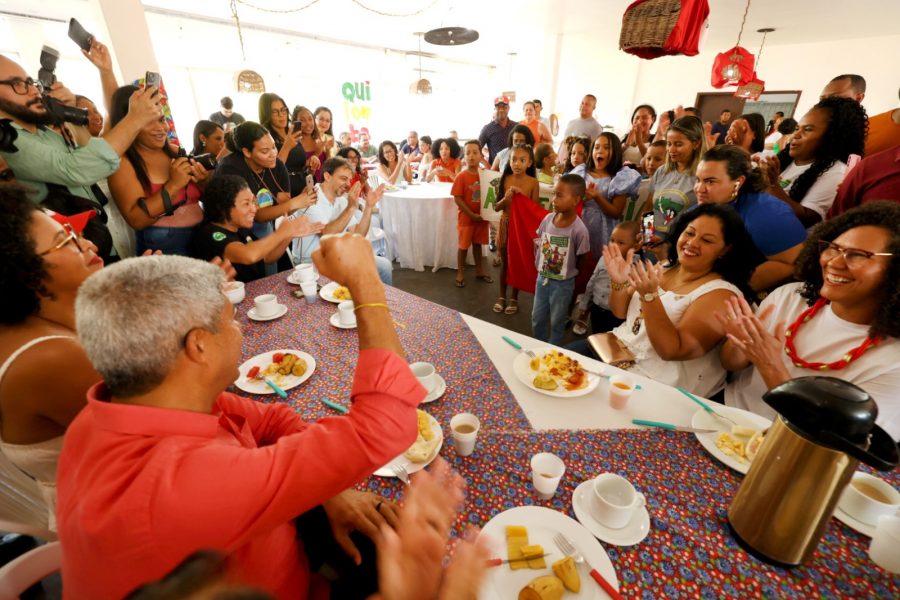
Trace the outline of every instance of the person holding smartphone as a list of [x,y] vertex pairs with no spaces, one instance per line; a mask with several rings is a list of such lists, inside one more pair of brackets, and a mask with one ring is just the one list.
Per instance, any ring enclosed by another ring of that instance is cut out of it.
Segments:
[[307,185],[307,154],[301,143],[301,133],[297,123],[293,123],[289,120],[290,114],[286,104],[281,97],[273,93],[263,93],[259,99],[259,123],[267,129],[272,136],[278,153],[278,158],[286,165],[290,178],[290,191],[292,195],[297,195],[304,191]]

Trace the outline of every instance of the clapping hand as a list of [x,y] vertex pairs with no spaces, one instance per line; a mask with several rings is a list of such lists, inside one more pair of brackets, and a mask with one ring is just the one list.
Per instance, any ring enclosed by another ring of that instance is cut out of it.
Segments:
[[317,156],[313,155],[309,155],[307,158],[307,166],[310,172],[314,172],[318,171],[321,165],[321,162]]
[[725,310],[716,312],[714,316],[724,329],[727,337],[735,346],[743,352],[747,359],[759,368],[774,367],[782,367],[781,358],[783,352],[785,336],[785,325],[783,321],[776,324],[774,335],[769,332],[762,320],[768,318],[774,309],[775,305],[770,305],[758,315],[754,314],[752,309],[743,297],[733,297],[728,300]]
[[282,223],[279,229],[283,227],[289,231],[290,237],[295,238],[318,234],[324,229],[325,224],[318,222],[311,222],[307,216],[298,216],[292,219],[285,219]]
[[377,203],[382,197],[385,191],[386,187],[384,183],[383,183],[373,190],[371,190],[365,199],[367,205],[374,208]]
[[362,190],[362,186],[360,181],[356,181],[350,188],[348,192],[348,196],[349,204],[355,206],[357,205],[360,194]]
[[629,284],[640,294],[654,293],[659,290],[663,268],[661,264],[654,264],[649,261],[638,261],[634,264],[628,277]]
[[628,281],[632,266],[632,262],[634,255],[634,249],[629,249],[623,257],[620,247],[612,242],[603,247],[603,255],[604,263],[612,281],[618,284],[623,284]]
[[711,148],[717,144],[718,134],[712,133],[712,123],[708,121],[705,122],[703,127],[705,136],[707,141],[707,147]]

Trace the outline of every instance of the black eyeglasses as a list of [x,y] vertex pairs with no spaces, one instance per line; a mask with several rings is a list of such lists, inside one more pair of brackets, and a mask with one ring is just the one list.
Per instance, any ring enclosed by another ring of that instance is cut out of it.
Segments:
[[66,236],[59,242],[56,245],[45,251],[38,253],[38,256],[44,256],[60,249],[64,247],[70,243],[74,243],[80,253],[84,252],[79,240],[81,235],[77,234],[69,223],[62,224],[63,229],[66,233]]
[[34,87],[39,93],[43,93],[43,84],[30,78],[23,80],[19,78],[15,78],[11,79],[0,81],[0,84],[9,85],[17,95],[27,95],[30,87]]
[[272,113],[274,114],[283,115],[288,115],[289,113],[289,109],[285,108],[280,108],[282,109],[273,109]]
[[819,240],[818,245],[820,254],[823,259],[827,261],[833,260],[839,254],[843,256],[844,260],[848,266],[854,268],[863,266],[867,261],[876,256],[893,256],[893,253],[879,253],[851,248],[844,248],[831,242],[823,240]]

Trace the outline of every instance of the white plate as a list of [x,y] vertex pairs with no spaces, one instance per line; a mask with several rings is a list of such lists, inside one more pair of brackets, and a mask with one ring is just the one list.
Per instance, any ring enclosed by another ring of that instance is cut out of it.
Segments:
[[272,358],[275,353],[293,353],[307,362],[307,371],[300,377],[292,375],[283,376],[280,385],[273,376],[272,380],[282,389],[286,391],[298,386],[310,378],[316,367],[316,361],[312,356],[305,352],[294,349],[277,349],[254,356],[243,363],[239,366],[239,376],[233,385],[246,392],[256,394],[272,394],[276,393],[263,380],[248,380],[246,376],[252,367],[259,366],[261,370],[273,362]]
[[[588,530],[576,521],[557,511],[537,506],[523,506],[507,510],[497,515],[483,526],[480,536],[488,536],[492,541],[492,556],[506,558],[506,536],[505,529],[507,525],[518,525],[527,527],[529,544],[538,544],[551,554],[545,558],[547,570],[521,569],[512,571],[507,564],[488,569],[486,577],[479,594],[479,600],[506,600],[516,598],[520,590],[535,577],[552,574],[550,564],[565,557],[553,541],[553,536],[558,533],[565,535],[584,556],[588,564],[595,569],[618,591],[619,586],[615,571],[604,548]],[[609,597],[592,578],[586,565],[580,563],[577,567],[581,581],[581,590],[577,595],[566,591],[562,599],[577,598],[581,600],[603,599]]]
[[595,519],[590,511],[590,504],[593,493],[592,484],[594,480],[588,480],[578,485],[573,493],[573,509],[578,520],[584,526],[597,538],[610,544],[618,546],[630,546],[640,543],[650,533],[650,518],[646,506],[641,507],[633,512],[631,519],[623,528],[615,529],[607,527]]
[[438,456],[443,444],[443,433],[440,425],[437,420],[429,414],[432,430],[436,435],[438,442],[431,456],[426,462],[420,463],[414,463],[405,457],[402,453],[386,465],[375,471],[374,475],[382,477],[396,477],[394,472],[388,465],[395,464],[399,464],[405,467],[408,473],[412,474],[423,469],[431,463]]
[[839,507],[836,506],[833,517],[854,530],[870,538],[874,536],[876,530],[875,526],[864,523],[851,516]]
[[378,241],[385,238],[385,233],[383,229],[376,227],[370,227],[367,237],[368,241]]
[[283,305],[279,304],[279,310],[271,316],[263,317],[257,316],[255,307],[250,308],[247,313],[248,317],[252,320],[257,321],[268,321],[276,319],[281,317],[285,315],[288,309],[287,305]]
[[437,380],[437,384],[435,387],[421,403],[423,404],[432,402],[438,399],[443,396],[446,391],[447,385],[445,380],[438,374],[434,374]]
[[[750,461],[742,463],[735,458],[725,454],[716,446],[715,442],[720,432],[731,432],[731,424],[707,412],[701,408],[692,416],[691,427],[705,429],[717,429],[715,433],[698,433],[694,434],[702,446],[714,457],[727,466],[743,474],[748,473]],[[759,430],[769,428],[773,424],[769,419],[748,411],[715,403],[710,403],[711,407],[717,412],[735,421],[738,425]]]
[[337,328],[342,329],[356,329],[356,324],[349,325],[345,325],[340,322],[339,313],[336,312],[331,315],[330,320],[330,324]]
[[[301,281],[295,277],[297,272],[292,272],[287,278],[287,282],[296,285],[300,285]],[[316,274],[316,277],[310,281],[318,282],[319,278],[319,274]]]
[[[537,372],[530,369],[530,357],[523,352],[517,352],[513,365],[514,373],[519,380],[531,389],[546,395],[562,398],[569,398],[583,396],[593,391],[599,385],[600,379],[597,375],[587,374],[588,383],[585,387],[572,391],[546,390],[538,388],[533,385],[533,380]],[[569,350],[546,347],[531,349],[539,359],[551,351],[560,351],[564,354],[583,363],[583,357]]]
[[346,300],[334,298],[333,293],[337,288],[342,287],[336,282],[330,282],[321,288],[319,294],[321,298],[329,302],[338,304]]

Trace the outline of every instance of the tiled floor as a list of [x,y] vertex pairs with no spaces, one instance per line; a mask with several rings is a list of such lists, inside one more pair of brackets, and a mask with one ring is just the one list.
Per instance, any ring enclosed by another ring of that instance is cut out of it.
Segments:
[[[466,270],[466,286],[462,288],[454,287],[456,269],[441,269],[434,273],[428,268],[423,272],[399,268],[399,264],[394,263],[393,282],[395,287],[441,305],[515,331],[528,335],[532,335],[531,315],[533,295],[525,292],[520,293],[519,302],[519,312],[515,315],[493,313],[492,308],[499,295],[499,268],[491,266],[491,259],[496,255],[492,254],[486,260],[487,270],[495,281],[492,285],[475,279],[475,266],[468,266]],[[569,328],[565,341],[576,338]]]

